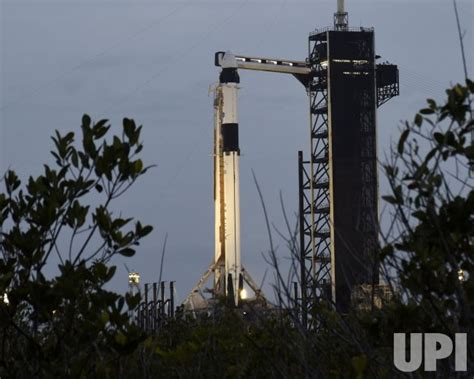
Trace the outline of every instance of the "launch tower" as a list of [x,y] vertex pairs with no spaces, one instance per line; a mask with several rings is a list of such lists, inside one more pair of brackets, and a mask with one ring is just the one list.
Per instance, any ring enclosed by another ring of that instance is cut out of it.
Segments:
[[343,314],[349,311],[352,297],[368,286],[377,287],[379,279],[379,265],[377,259],[378,231],[378,202],[376,110],[381,105],[399,93],[398,68],[394,64],[376,64],[373,28],[349,28],[343,0],[338,0],[333,27],[316,30],[308,36],[308,58],[304,61],[235,55],[229,52],[216,52],[215,65],[222,68],[219,83],[215,89],[214,180],[215,224],[215,260],[185,301],[184,306],[195,304],[201,299],[203,309],[208,303],[201,291],[205,282],[214,273],[213,294],[229,296],[239,306],[244,280],[254,291],[257,299],[264,299],[258,288],[244,269],[240,257],[239,142],[238,138],[237,95],[240,69],[291,74],[305,87],[309,98],[310,118],[310,156],[306,161],[301,150],[298,155],[299,182],[300,274],[301,295],[297,301],[301,310],[303,324],[307,326],[309,309],[320,301],[327,301]]
[[350,309],[351,296],[356,287],[365,284],[378,285],[379,268],[376,256],[378,240],[378,201],[376,108],[399,93],[397,66],[389,64],[376,64],[373,28],[349,28],[343,1],[338,0],[338,12],[334,16],[334,27],[314,31],[309,35],[307,64],[311,70],[307,86],[310,104],[310,159],[304,162],[301,152],[299,156],[301,273],[303,309],[321,297],[335,303],[336,309],[344,313]]

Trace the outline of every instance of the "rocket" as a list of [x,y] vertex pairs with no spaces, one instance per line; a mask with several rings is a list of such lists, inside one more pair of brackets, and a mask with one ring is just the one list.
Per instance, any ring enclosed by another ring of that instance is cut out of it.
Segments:
[[205,284],[210,277],[214,274],[213,293],[214,297],[225,297],[232,301],[235,306],[239,306],[242,300],[247,298],[244,283],[252,290],[255,296],[252,300],[257,300],[266,306],[270,305],[259,287],[242,265],[241,258],[240,203],[240,180],[239,165],[240,155],[237,104],[238,92],[240,80],[238,70],[243,69],[291,74],[306,86],[311,69],[305,61],[299,61],[259,57],[237,56],[229,52],[217,51],[215,55],[215,66],[221,67],[219,82],[214,89],[214,187],[215,227],[215,245],[214,260],[183,303],[186,309],[208,309],[210,303],[202,291]]
[[215,94],[214,172],[215,229],[215,278],[214,287],[217,292],[233,299],[236,306],[239,302],[240,294],[243,288],[243,281],[241,261],[240,228],[240,204],[239,161],[240,157],[239,140],[239,127],[237,113],[237,97],[239,78],[235,56],[228,52],[223,55],[221,64],[222,70],[219,77],[219,82]]

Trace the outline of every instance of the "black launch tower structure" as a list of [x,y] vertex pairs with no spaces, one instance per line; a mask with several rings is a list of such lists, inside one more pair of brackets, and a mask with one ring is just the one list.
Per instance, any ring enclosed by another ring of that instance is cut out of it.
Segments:
[[301,282],[301,299],[304,322],[309,308],[321,299],[334,303],[337,310],[345,314],[351,308],[351,296],[357,287],[364,284],[377,285],[379,280],[379,267],[376,256],[378,241],[378,202],[376,109],[391,98],[399,94],[398,68],[394,64],[376,64],[373,28],[348,28],[346,14],[335,13],[335,27],[317,30],[309,35],[307,64],[312,69],[306,85],[310,104],[310,158],[305,161],[299,151],[299,191]]

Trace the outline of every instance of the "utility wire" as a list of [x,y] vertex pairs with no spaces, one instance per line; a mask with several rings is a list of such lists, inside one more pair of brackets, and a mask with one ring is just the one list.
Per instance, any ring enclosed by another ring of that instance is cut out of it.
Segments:
[[54,78],[42,84],[29,92],[26,91],[15,100],[10,103],[0,107],[0,112],[18,103],[22,100],[36,95],[41,91],[52,86],[64,78],[68,75],[80,70],[87,65],[106,55],[113,50],[114,50],[122,45],[126,42],[133,40],[152,29],[176,14],[183,10],[189,5],[195,3],[191,2],[183,2],[164,16],[156,20],[134,33],[123,39],[119,40],[107,48],[67,70]]
[[282,0],[280,4],[280,6],[275,13],[272,20],[269,20],[266,24],[263,29],[264,29],[263,33],[261,33],[261,37],[257,44],[256,45],[256,50],[260,49],[261,46],[267,36],[268,33],[274,28],[278,21],[281,13],[285,7],[287,0]]
[[425,96],[431,97],[433,98],[437,96],[439,94],[443,92],[445,87],[441,87],[435,88],[436,87],[427,86],[419,82],[407,78],[403,80],[400,82],[401,87],[407,87],[413,89],[418,92],[420,92]]
[[[222,26],[228,24],[230,20],[234,18],[249,1],[250,0],[245,0],[241,2],[239,7],[237,8],[222,21],[216,24],[199,38],[197,43],[186,49],[181,51],[177,58],[164,67],[159,71],[153,75],[129,92],[116,102],[106,109],[105,113],[107,113],[120,103],[128,99],[133,95],[151,83],[155,79],[184,58],[189,56],[187,54],[195,49],[209,36]],[[193,146],[174,171],[174,175],[167,181],[167,185],[159,191],[159,197],[163,199],[168,195],[168,190],[173,186],[187,164],[191,159],[201,145],[194,142],[193,141]]]
[[190,46],[188,46],[184,49],[176,52],[176,58],[169,61],[170,62],[160,70],[138,85],[132,90],[125,94],[122,98],[115,102],[110,105],[110,107],[106,108],[105,113],[111,110],[117,105],[122,103],[136,93],[146,87],[162,74],[188,56],[189,59],[189,53],[194,50],[202,44],[210,36],[217,30],[223,26],[229,23],[249,1],[250,0],[245,0],[241,2],[239,7],[233,11],[230,15],[220,22],[214,24],[212,28],[208,29],[208,31],[199,37],[197,42]]
[[401,86],[407,86],[427,93],[433,96],[438,93],[443,92],[446,87],[446,83],[444,84],[441,82],[420,74],[400,64],[399,66],[401,70],[400,76],[406,78],[406,80],[401,80],[400,82]]
[[422,74],[417,71],[412,69],[409,67],[402,65],[400,65],[400,66],[405,74],[406,73],[410,76],[425,84],[430,85],[434,87],[440,86],[444,87],[446,84],[439,80],[429,76]]
[[[228,24],[250,0],[243,0],[240,4],[231,14],[222,21],[216,24],[199,38],[197,43],[186,49],[181,51],[177,58],[172,61],[155,74],[126,94],[123,97],[106,109],[105,113],[107,113],[119,104],[128,99],[133,95],[147,86],[155,79],[184,58],[188,56],[189,53],[195,49],[213,33],[222,26]],[[176,181],[186,165],[194,154],[198,149],[199,144],[193,143],[193,147],[186,156],[179,164],[172,178],[167,182],[167,186],[160,191],[160,194],[166,194],[167,191]]]

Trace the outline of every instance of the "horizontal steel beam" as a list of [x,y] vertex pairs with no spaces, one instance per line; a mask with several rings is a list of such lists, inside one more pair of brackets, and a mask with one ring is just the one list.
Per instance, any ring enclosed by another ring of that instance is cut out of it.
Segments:
[[[235,59],[235,63],[238,69],[243,69],[261,71],[302,75],[306,75],[310,74],[311,70],[305,61],[297,61],[282,59],[243,56],[239,55],[234,55]],[[215,65],[221,68],[225,52],[217,52],[215,55]]]

